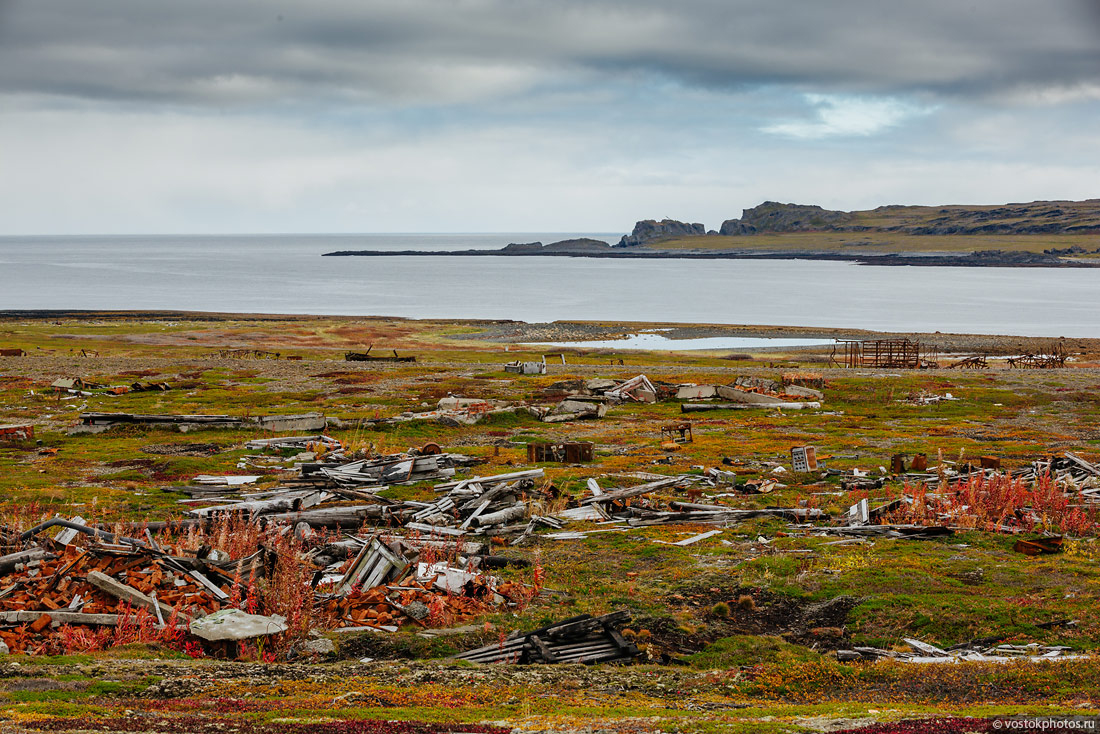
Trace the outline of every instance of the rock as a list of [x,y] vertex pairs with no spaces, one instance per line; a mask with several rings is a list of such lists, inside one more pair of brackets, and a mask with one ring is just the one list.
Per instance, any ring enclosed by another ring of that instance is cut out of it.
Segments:
[[436,422],[449,427],[459,427],[473,425],[479,422],[484,414],[480,413],[467,414],[445,415],[438,417]]
[[191,633],[207,641],[239,640],[285,632],[288,628],[283,617],[277,615],[271,616],[253,615],[240,610],[231,608],[218,611],[204,617],[192,620],[189,627]]
[[334,654],[336,651],[336,647],[332,640],[325,638],[320,638],[303,642],[297,648],[298,653],[302,655],[317,656],[325,656]]
[[556,253],[581,252],[603,251],[611,247],[607,242],[588,238],[577,238],[554,242],[546,245],[538,241],[530,243],[512,243],[502,248],[501,253],[512,255],[522,255]]
[[526,243],[511,243],[502,248],[502,252],[511,254],[534,253],[541,251],[544,246],[541,241]]
[[10,650],[7,644],[0,639],[0,655],[6,655],[10,653]]
[[[1096,234],[1100,229],[1097,218],[1099,200],[1089,200],[1081,202],[1035,202],[1002,206],[954,206],[941,208],[891,205],[864,212],[849,212],[828,210],[812,205],[784,204],[770,201],[743,211],[742,218],[725,221],[720,230],[721,235],[748,235],[763,232],[831,231],[858,232],[894,232],[915,235],[1050,234]],[[1046,252],[1051,255],[1080,253]]]
[[488,406],[493,409],[498,409],[508,407],[512,404],[509,401],[479,398],[469,398],[457,396],[447,396],[442,398],[438,401],[436,406],[438,410],[461,410],[476,406],[480,407],[484,406]]
[[421,620],[426,618],[430,615],[430,611],[427,605],[418,601],[413,601],[403,607],[403,613],[415,620]]
[[764,232],[779,232],[812,231],[824,229],[831,229],[836,226],[850,223],[855,218],[851,212],[828,210],[816,205],[785,204],[768,201],[756,207],[743,210],[741,219],[733,219],[724,221],[719,231],[720,235],[743,235]]
[[672,237],[695,236],[702,236],[706,234],[706,229],[702,223],[686,223],[675,220],[665,219],[659,222],[652,220],[641,220],[636,223],[631,234],[624,236],[616,246],[621,247],[628,247],[642,245],[658,240]]
[[585,384],[583,380],[575,379],[556,382],[545,388],[544,392],[553,393],[560,393],[564,392],[576,394],[585,390]]

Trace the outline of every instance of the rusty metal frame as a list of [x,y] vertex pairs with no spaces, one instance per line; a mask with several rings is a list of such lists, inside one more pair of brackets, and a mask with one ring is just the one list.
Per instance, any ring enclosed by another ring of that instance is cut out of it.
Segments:
[[692,424],[690,421],[680,423],[663,425],[660,429],[661,431],[662,441],[671,441],[678,444],[693,443]]
[[1009,358],[1006,361],[1011,368],[1032,369],[1051,369],[1064,367],[1067,359],[1068,354],[1062,341],[1049,346],[1046,351],[1037,354],[1029,352],[1021,356]]
[[[854,368],[923,369],[938,367],[939,353],[934,347],[922,346],[920,342],[913,341],[907,338],[900,339],[856,340],[839,339],[835,340],[830,357],[831,362],[839,367]],[[842,351],[842,355],[838,354],[838,347]]]
[[527,444],[528,463],[552,462],[567,463],[586,463],[594,460],[594,444],[590,442],[538,443],[533,442]]

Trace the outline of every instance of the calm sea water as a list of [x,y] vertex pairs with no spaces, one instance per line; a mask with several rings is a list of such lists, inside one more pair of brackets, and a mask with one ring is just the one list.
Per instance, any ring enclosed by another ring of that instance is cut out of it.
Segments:
[[615,240],[618,235],[524,233],[481,235],[444,235],[0,237],[0,309],[179,309],[205,311],[511,319],[533,322],[578,319],[755,324],[1100,338],[1100,271],[1083,269],[903,267],[870,267],[844,263],[801,261],[683,261],[448,257],[322,258],[321,253],[339,249],[438,250],[500,247],[510,242],[551,241],[579,235]]

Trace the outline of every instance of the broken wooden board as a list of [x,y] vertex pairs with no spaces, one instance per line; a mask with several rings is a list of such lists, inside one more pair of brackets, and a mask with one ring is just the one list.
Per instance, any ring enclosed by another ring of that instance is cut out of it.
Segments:
[[143,593],[99,571],[90,571],[87,576],[87,581],[96,588],[120,600],[125,601],[155,613],[159,607],[160,612],[166,619],[175,614],[182,620],[191,620],[189,616],[182,612],[176,612],[170,607],[157,601]]

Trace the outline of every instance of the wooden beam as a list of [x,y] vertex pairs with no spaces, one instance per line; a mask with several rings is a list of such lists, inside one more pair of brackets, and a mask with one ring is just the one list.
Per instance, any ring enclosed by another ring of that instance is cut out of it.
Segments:
[[[145,594],[98,571],[90,571],[87,576],[87,581],[96,588],[120,600],[129,602],[133,605],[155,612],[158,607],[166,619],[175,613],[174,609],[153,599]],[[191,617],[180,611],[177,616],[182,620],[190,621]]]

